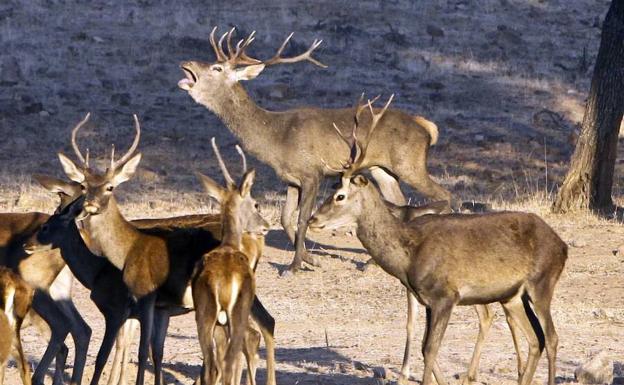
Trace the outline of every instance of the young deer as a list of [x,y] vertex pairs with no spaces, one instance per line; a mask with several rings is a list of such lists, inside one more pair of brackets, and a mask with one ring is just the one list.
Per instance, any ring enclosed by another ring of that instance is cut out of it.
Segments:
[[5,267],[0,267],[0,298],[2,302],[2,311],[0,319],[0,385],[4,383],[4,373],[7,360],[13,350],[17,353],[15,356],[23,384],[26,385],[31,385],[30,367],[22,348],[20,330],[25,317],[31,306],[33,295],[33,290],[27,283],[11,270]]
[[[546,347],[549,365],[549,385],[555,384],[557,337],[550,311],[554,288],[567,259],[567,246],[543,220],[532,214],[513,212],[467,215],[456,214],[423,216],[406,223],[396,217],[375,186],[365,177],[354,173],[366,152],[370,135],[361,143],[352,135],[352,156],[341,177],[341,184],[333,195],[326,200],[309,222],[312,229],[330,229],[352,224],[356,224],[358,237],[374,259],[384,270],[398,279],[427,309],[427,323],[423,344],[424,368],[423,385],[431,385],[433,372],[439,384],[446,384],[436,363],[437,353],[454,305],[486,305],[495,301],[502,304],[508,318],[523,332],[529,343],[528,360],[519,380],[520,385],[527,385],[531,383],[542,348]],[[371,131],[379,117],[374,115]]]
[[[258,234],[264,234],[268,229],[268,224],[259,214],[257,204],[251,195],[251,190],[255,176],[255,170],[245,171],[238,187],[227,170],[213,138],[212,145],[226,181],[226,188],[222,187],[209,177],[200,174],[202,182],[209,195],[221,204],[221,243],[219,247],[204,255],[198,264],[192,285],[193,300],[196,307],[196,319],[200,343],[204,358],[202,385],[218,384],[221,379],[223,384],[235,385],[234,369],[240,354],[248,326],[248,322],[255,291],[255,281],[252,258],[244,253],[242,238],[243,232]],[[256,384],[251,371],[248,373],[249,383]]]
[[[273,58],[262,61],[248,56],[246,50],[254,39],[254,32],[233,47],[232,41],[234,30],[225,33],[217,43],[214,28],[210,36],[210,41],[216,55],[216,63],[190,61],[180,64],[186,76],[178,84],[180,88],[187,91],[192,98],[220,117],[223,122],[239,139],[246,150],[273,168],[279,177],[288,184],[286,203],[283,208],[281,222],[290,240],[295,245],[295,256],[287,272],[294,272],[300,269],[303,261],[319,266],[318,258],[308,254],[305,248],[305,238],[308,220],[311,215],[322,177],[339,175],[324,165],[321,158],[333,165],[339,165],[345,160],[336,154],[343,153],[344,144],[330,133],[332,123],[343,125],[351,121],[353,116],[350,109],[297,108],[279,112],[267,111],[256,104],[247,93],[240,82],[256,78],[268,66],[283,63],[294,63],[306,60],[321,67],[326,67],[312,57],[312,52],[322,43],[316,39],[306,52],[295,57],[285,58],[282,54],[292,35],[285,40]],[[398,205],[404,205],[406,201],[399,187],[397,177],[406,182],[429,198],[450,201],[450,193],[431,179],[426,168],[429,147],[436,143],[438,135],[437,126],[423,117],[411,115],[399,110],[389,110],[381,123],[373,145],[361,166],[370,169],[387,199]],[[298,221],[294,224],[293,215],[299,207]],[[227,54],[223,48],[224,40],[228,46]]]
[[[215,235],[201,228],[167,229],[140,229],[125,219],[119,210],[113,192],[114,188],[133,177],[142,154],[134,154],[140,138],[140,128],[138,117],[134,116],[136,135],[131,148],[117,161],[111,155],[111,164],[105,173],[98,173],[88,167],[73,138],[72,143],[77,156],[82,161],[82,168],[63,154],[58,154],[67,177],[83,186],[85,199],[82,212],[77,220],[82,228],[81,235],[89,249],[96,254],[104,256],[116,267],[122,271],[122,278],[130,293],[137,301],[137,309],[141,330],[137,385],[143,385],[149,345],[155,320],[158,320],[157,333],[162,342],[153,347],[155,381],[157,385],[161,382],[162,348],[170,315],[192,311],[193,306],[187,295],[194,266],[204,253],[218,246],[219,242]],[[272,358],[272,331],[275,323],[256,297],[254,298],[252,312],[254,319],[260,327],[267,343],[268,356]],[[268,369],[267,382],[274,383],[273,373]],[[156,317],[154,313],[157,302],[158,306]]]

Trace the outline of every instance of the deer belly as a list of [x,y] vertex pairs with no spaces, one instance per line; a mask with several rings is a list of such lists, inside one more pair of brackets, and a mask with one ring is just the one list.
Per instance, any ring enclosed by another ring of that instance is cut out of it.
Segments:
[[488,303],[505,301],[516,295],[519,291],[523,290],[523,283],[519,281],[511,284],[502,282],[501,283],[495,282],[485,283],[479,284],[465,285],[459,288],[458,292],[460,299],[458,305],[489,304]]

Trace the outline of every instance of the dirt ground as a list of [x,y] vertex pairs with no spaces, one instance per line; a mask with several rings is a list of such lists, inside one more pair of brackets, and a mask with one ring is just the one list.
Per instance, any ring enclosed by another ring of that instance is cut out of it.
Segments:
[[[559,335],[558,382],[574,382],[574,368],[593,352],[604,350],[614,359],[618,385],[624,383],[624,255],[611,253],[624,241],[622,224],[581,214],[564,218],[547,214],[548,204],[565,171],[582,115],[599,41],[601,25],[609,0],[454,0],[434,1],[388,0],[277,1],[271,0],[226,2],[142,0],[132,2],[60,0],[3,0],[0,4],[0,211],[53,211],[55,201],[31,180],[31,173],[61,174],[56,151],[70,152],[69,130],[90,110],[94,121],[78,140],[102,165],[111,142],[121,149],[131,141],[131,113],[138,113],[144,125],[141,147],[144,157],[137,177],[118,190],[123,212],[130,217],[153,217],[204,212],[213,209],[192,172],[196,169],[215,177],[219,175],[207,142],[216,135],[228,161],[235,161],[234,138],[214,115],[195,103],[175,85],[182,75],[177,63],[190,59],[213,60],[207,37],[213,25],[238,27],[241,35],[258,30],[252,53],[268,58],[292,29],[295,33],[292,53],[303,49],[317,37],[325,40],[316,57],[330,66],[325,70],[306,64],[273,67],[246,87],[262,107],[278,110],[303,105],[334,107],[353,105],[359,93],[397,95],[393,106],[428,117],[440,126],[440,142],[432,149],[429,163],[432,175],[459,199],[485,201],[495,206],[536,212],[544,216],[570,246],[570,257],[555,294],[553,313]],[[362,274],[358,269],[368,257],[355,237],[314,233],[309,246],[324,256],[324,266],[285,279],[278,276],[293,256],[290,245],[277,225],[285,189],[269,168],[252,159],[259,172],[255,193],[274,226],[257,278],[258,294],[277,321],[276,334],[279,384],[379,384],[373,373],[383,370],[391,383],[396,380],[402,357],[405,334],[405,293],[398,283],[378,268]],[[165,355],[167,383],[190,384],[199,370],[200,356],[192,314],[172,320]],[[476,313],[470,308],[457,308],[451,320],[438,361],[452,385],[468,365],[477,332]],[[496,385],[515,384],[516,365],[510,334],[498,305],[498,315],[482,356],[480,383]],[[94,358],[103,334],[103,321],[82,287],[76,285],[75,302],[94,331],[84,383],[91,378]],[[34,364],[46,346],[30,328],[24,335],[24,345]],[[614,198],[622,204],[624,162],[617,161]],[[414,381],[421,377],[422,359],[416,347],[412,360]],[[541,359],[535,383],[545,383],[546,357]],[[6,375],[8,385],[20,383],[13,365]],[[417,346],[425,323],[419,312]],[[257,379],[263,384],[266,373],[261,368]],[[326,181],[321,191],[326,194],[332,181]]]
[[[270,231],[266,256],[259,267],[257,278],[259,296],[277,321],[276,332],[278,370],[277,379],[279,384],[378,384],[373,373],[383,367],[389,381],[396,381],[401,364],[405,334],[406,303],[404,290],[395,280],[378,268],[363,273],[358,269],[368,258],[357,238],[346,235],[314,234],[310,247],[323,257],[324,266],[287,278],[280,278],[278,272],[290,262],[291,254],[288,242],[281,230]],[[590,354],[604,349],[615,362],[616,384],[624,383],[624,309],[622,305],[624,264],[624,256],[612,253],[624,236],[624,227],[589,217],[567,218],[547,215],[548,221],[566,241],[571,241],[569,260],[557,288],[553,305],[554,318],[559,336],[558,383],[574,382],[574,369]],[[172,319],[166,344],[165,363],[167,383],[191,384],[198,372],[201,358],[193,314]],[[459,306],[455,311],[447,331],[439,357],[440,364],[451,384],[459,384],[458,376],[467,368],[478,329],[474,309]],[[497,316],[482,356],[479,384],[516,384],[516,363],[510,334],[499,306],[495,304]],[[89,300],[86,291],[77,284],[75,298],[79,309],[93,329],[85,382],[90,378],[97,349],[103,333],[103,319]],[[45,345],[30,328],[23,339],[31,361],[42,354]],[[411,360],[413,367],[413,379],[419,381],[423,368],[421,355],[416,348]],[[546,358],[542,357],[534,383],[544,383],[547,375]],[[416,345],[420,342],[425,313],[419,308]],[[19,381],[15,367],[7,371],[8,385],[17,385]],[[264,382],[265,371],[260,368],[258,376],[259,384]]]

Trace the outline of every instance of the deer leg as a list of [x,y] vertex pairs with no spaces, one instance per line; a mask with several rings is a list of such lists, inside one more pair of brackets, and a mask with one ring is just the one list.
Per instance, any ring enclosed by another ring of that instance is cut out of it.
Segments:
[[105,315],[105,332],[96,358],[94,372],[90,384],[95,385],[99,383],[100,378],[109,356],[116,338],[120,329],[127,317],[128,312],[124,312],[120,314],[117,312],[110,312]]
[[400,180],[404,181],[424,195],[433,200],[444,200],[451,203],[451,195],[449,191],[445,189],[439,184],[432,180],[428,172],[426,164],[427,160],[427,151],[420,152],[420,156],[416,159],[404,158],[397,166],[393,167],[392,172],[396,172]]
[[410,366],[409,362],[411,354],[411,343],[413,339],[414,329],[414,323],[418,308],[416,299],[409,289],[407,289],[407,308],[408,312],[407,314],[406,333],[407,333],[402,367],[400,376],[398,382],[401,385],[408,384],[410,373]]
[[441,299],[440,301],[434,304],[428,309],[427,320],[427,337],[423,347],[424,367],[423,378],[422,385],[431,385],[433,380],[434,374],[439,385],[446,384],[437,365],[437,354],[452,312],[454,305],[450,300]]
[[544,334],[546,352],[549,368],[549,374],[548,385],[555,385],[556,365],[556,361],[558,338],[552,318],[550,309],[551,303],[552,291],[549,287],[544,290],[542,290],[545,294],[532,296],[535,313],[539,321]]
[[299,199],[299,189],[297,186],[289,185],[287,188],[286,201],[282,209],[281,218],[281,222],[282,226],[286,232],[289,239],[294,246],[295,244],[295,224],[293,220],[295,212],[297,208]]
[[505,312],[506,318],[512,336],[515,352],[516,350],[517,366],[518,378],[521,378],[525,370],[526,363],[523,361],[521,349],[520,348],[521,344],[520,340],[520,336],[518,335],[519,327],[513,317],[512,318],[505,307],[503,308]]
[[0,385],[4,385],[5,370],[6,368],[7,362],[0,362]]
[[494,319],[494,313],[488,305],[476,305],[474,308],[478,316],[479,322],[479,330],[477,340],[471,361],[469,367],[469,369],[466,375],[462,380],[462,384],[467,385],[474,381],[476,382],[479,363],[482,351],[483,344],[488,334]]
[[20,373],[23,385],[31,385],[30,366],[27,360],[22,347],[21,338],[21,330],[22,320],[20,319],[16,321],[15,330],[15,338],[14,345],[17,352],[17,365],[20,370]]
[[526,367],[519,381],[519,385],[530,385],[532,381],[541,352],[539,339],[534,327],[529,317],[535,317],[530,308],[524,305],[521,295],[517,295],[507,302],[503,303],[502,304],[507,313],[519,327],[527,339],[529,352]]
[[55,373],[53,379],[52,385],[63,385],[64,380],[63,376],[67,358],[69,350],[66,344],[62,343],[57,354],[55,358]]
[[306,262],[313,266],[321,266],[318,257],[309,255],[306,250],[305,243],[308,221],[310,219],[317,195],[319,186],[318,185],[318,178],[310,178],[302,184],[301,190],[300,205],[295,243],[295,255],[293,261],[287,270],[290,272],[295,272],[301,269],[302,261]]
[[[249,326],[246,333],[245,340],[245,347],[244,354],[246,358],[247,364],[247,385],[256,385],[256,380],[255,380],[257,368],[258,353],[261,337],[260,333],[255,329],[253,327]],[[237,384],[241,383],[239,381]]]
[[[124,332],[125,337],[122,342],[121,360],[119,362],[120,366],[119,379],[118,385],[127,385],[127,377],[128,365],[130,358],[130,350],[136,334],[137,329],[139,325],[138,320],[134,319],[129,319],[124,326],[125,329]],[[119,338],[117,341],[119,342]]]
[[84,369],[86,362],[90,338],[92,333],[91,329],[79,313],[71,299],[68,299],[60,301],[59,300],[61,309],[70,321],[71,326],[70,333],[74,341],[75,349],[74,367],[71,379],[69,384],[76,385],[81,384]]
[[[155,293],[151,293],[139,300],[137,304],[139,310],[140,332],[140,341],[138,359],[138,367],[136,381],[136,385],[143,385],[146,367],[148,358],[151,339],[154,316],[154,310],[156,295]],[[154,371],[155,378],[161,374]]]
[[264,337],[266,352],[266,364],[267,372],[266,385],[276,385],[275,372],[275,348],[274,335],[275,321],[274,319],[256,296],[253,302],[251,312],[251,317],[260,329],[263,339]]
[[66,337],[70,333],[69,321],[60,309],[57,303],[45,292],[41,290],[35,290],[32,303],[32,309],[47,323],[50,328],[51,334],[49,342],[45,352],[36,368],[32,378],[32,383],[36,385],[43,385],[46,372],[50,364],[61,348]]
[[154,322],[154,329],[152,345],[152,361],[156,372],[161,373],[160,378],[155,378],[155,385],[165,384],[162,369],[162,365],[165,341],[170,319],[170,313],[165,309],[157,309],[155,313]]

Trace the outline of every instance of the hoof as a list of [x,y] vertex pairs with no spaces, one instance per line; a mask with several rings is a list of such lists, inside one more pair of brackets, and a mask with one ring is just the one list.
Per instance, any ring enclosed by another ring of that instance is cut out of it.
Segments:
[[296,272],[297,272],[301,269],[291,265],[280,273],[280,277],[285,278],[294,276]]
[[472,385],[476,380],[476,376],[473,377],[471,376],[467,373],[462,373],[459,378],[460,382],[461,385]]
[[376,266],[376,264],[373,259],[369,259],[360,269],[360,271],[364,272],[368,272],[371,268],[372,266]]

